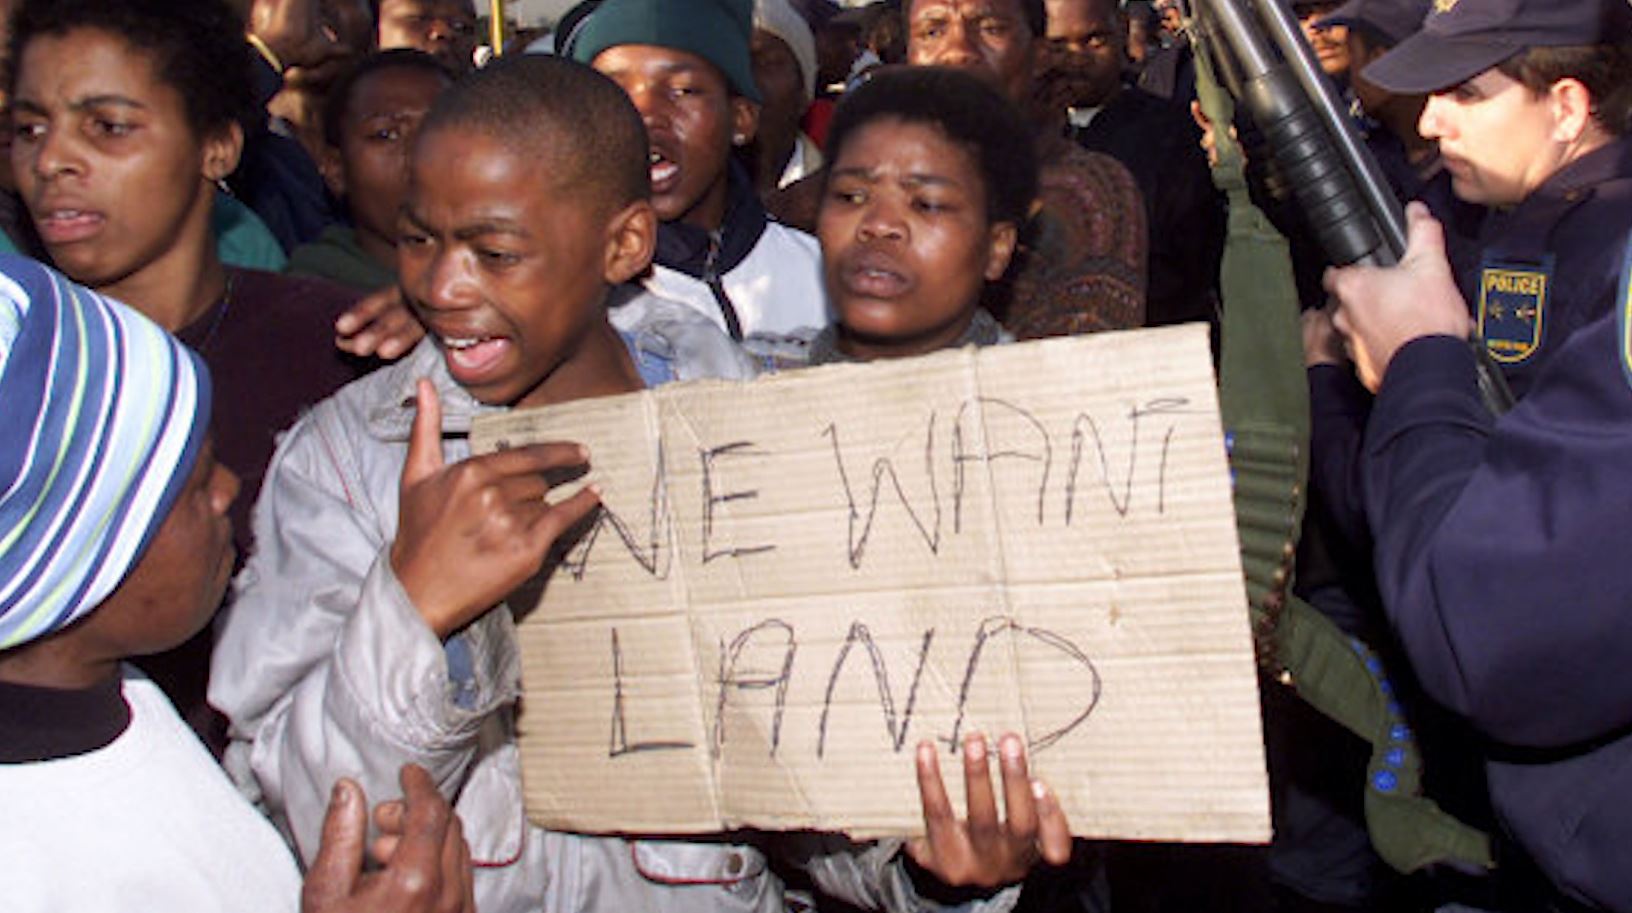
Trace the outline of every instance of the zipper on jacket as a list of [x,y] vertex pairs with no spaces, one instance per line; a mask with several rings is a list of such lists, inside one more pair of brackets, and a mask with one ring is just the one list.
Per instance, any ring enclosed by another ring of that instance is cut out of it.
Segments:
[[721,250],[722,228],[709,232],[709,246],[705,261],[702,279],[710,290],[721,310],[728,332],[733,340],[740,343],[744,337],[739,316],[733,304],[726,293],[718,273],[718,261]]

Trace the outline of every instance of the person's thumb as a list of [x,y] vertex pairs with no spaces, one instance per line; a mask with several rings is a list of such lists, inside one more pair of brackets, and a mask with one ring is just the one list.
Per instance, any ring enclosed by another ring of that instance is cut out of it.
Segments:
[[1407,248],[1404,259],[1409,260],[1429,259],[1442,261],[1446,259],[1444,229],[1440,222],[1432,216],[1427,206],[1415,201],[1406,206],[1407,229]]
[[360,786],[348,779],[341,779],[335,784],[323,823],[319,851],[307,873],[302,890],[301,913],[322,913],[335,908],[350,896],[361,874],[368,825],[366,802]]
[[416,387],[416,412],[409,438],[408,451],[402,474],[402,487],[406,489],[440,472],[445,467],[442,449],[442,418],[439,398],[430,380],[421,378]]

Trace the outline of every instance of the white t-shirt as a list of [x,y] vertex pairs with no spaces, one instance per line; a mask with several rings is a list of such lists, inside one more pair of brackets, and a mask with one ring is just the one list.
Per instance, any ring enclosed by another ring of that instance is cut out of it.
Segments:
[[245,801],[158,688],[134,670],[127,670],[122,690],[132,716],[128,729],[107,747],[82,755],[29,764],[0,764],[0,910],[10,913],[146,910],[168,913],[220,913],[298,910],[301,878],[290,851],[271,824]]

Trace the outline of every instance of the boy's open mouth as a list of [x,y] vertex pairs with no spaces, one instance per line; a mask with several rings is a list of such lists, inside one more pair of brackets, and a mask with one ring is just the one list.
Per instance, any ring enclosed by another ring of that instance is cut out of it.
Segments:
[[444,349],[449,370],[457,382],[468,385],[481,380],[500,360],[509,346],[509,340],[502,337],[458,337],[442,336],[440,340]]
[[666,153],[657,147],[650,149],[649,157],[650,179],[654,193],[666,192],[677,179],[680,171],[679,166],[670,159]]

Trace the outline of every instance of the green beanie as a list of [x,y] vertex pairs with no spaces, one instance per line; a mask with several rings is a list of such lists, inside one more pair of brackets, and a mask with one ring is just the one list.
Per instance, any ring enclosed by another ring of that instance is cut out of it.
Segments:
[[752,24],[752,0],[606,0],[577,30],[571,50],[572,58],[587,64],[607,48],[633,44],[658,46],[692,53],[710,62],[722,73],[735,93],[758,103],[762,99],[754,81],[749,47]]

